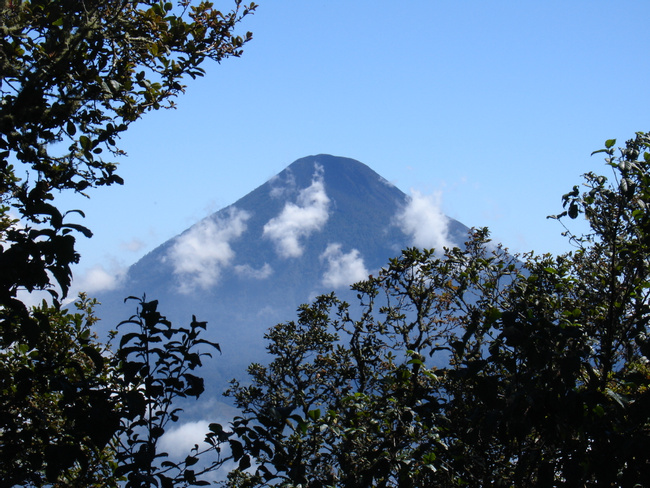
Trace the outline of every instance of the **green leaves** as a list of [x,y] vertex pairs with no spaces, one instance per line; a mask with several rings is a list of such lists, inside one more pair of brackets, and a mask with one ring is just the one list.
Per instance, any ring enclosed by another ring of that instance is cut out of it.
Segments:
[[[96,302],[82,297],[76,304],[78,313],[61,312],[57,307],[40,306],[32,311],[31,318],[39,324],[30,344],[16,342],[10,346],[4,346],[0,352],[0,460],[0,478],[6,486],[29,484],[33,486],[50,485],[68,475],[91,487],[110,470],[110,458],[106,450],[107,444],[119,429],[119,420],[109,366],[105,360],[106,348],[94,341],[90,328],[95,320],[93,310]],[[108,478],[106,486],[114,486]]]
[[197,348],[202,344],[218,349],[218,344],[201,339],[200,334],[206,327],[206,323],[197,321],[193,316],[189,328],[175,327],[158,311],[158,301],[128,297],[138,302],[139,306],[136,314],[118,325],[118,329],[127,330],[120,338],[119,346],[112,364],[121,383],[120,394],[125,406],[116,457],[123,475],[129,479],[127,487],[141,486],[135,480],[158,477],[164,486],[175,486],[179,483],[186,482],[193,486],[203,486],[205,482],[199,478],[204,473],[215,469],[224,462],[217,454],[217,460],[198,470],[189,468],[198,464],[203,454],[220,452],[221,444],[229,440],[230,436],[219,424],[209,424],[210,432],[206,434],[206,447],[189,455],[181,462],[166,461],[158,465],[158,460],[167,454],[158,452],[158,442],[169,424],[178,420],[179,408],[173,408],[176,399],[190,397],[199,398],[204,390],[204,379],[190,372],[202,365],[202,359],[210,354],[206,352],[198,352]]
[[605,148],[603,149],[597,150],[592,152],[591,155],[597,154],[600,153],[606,153],[613,156],[613,152],[612,148],[616,143],[616,139],[610,139],[605,142]]
[[[140,0],[126,3],[110,0],[91,5],[44,1],[21,3],[10,2],[0,8],[3,25],[2,51],[6,55],[0,72],[4,87],[0,109],[0,165],[3,169],[0,187],[2,201],[8,205],[7,211],[21,215],[21,227],[42,226],[45,222],[33,207],[51,199],[52,192],[67,190],[83,192],[92,187],[123,183],[113,159],[124,153],[116,146],[119,135],[148,111],[173,106],[173,99],[183,92],[182,77],[202,72],[201,64],[210,59],[217,60],[240,55],[242,46],[249,40],[234,35],[237,25],[255,10],[255,5],[244,6],[237,0],[231,12],[216,13],[210,3],[187,4],[176,10],[170,2]],[[34,289],[42,289],[58,283],[67,292],[69,268],[78,258],[73,251],[56,255],[53,266],[57,272],[42,269],[46,277],[53,276],[56,283],[39,279]],[[21,181],[16,172],[34,174],[32,181]],[[69,225],[66,232],[79,231],[89,236],[89,231]],[[0,240],[19,247],[23,244],[5,239],[4,228]],[[148,39],[143,49],[141,39]]]
[[[477,231],[465,249],[452,249],[443,258],[432,251],[407,249],[376,276],[352,287],[358,293],[359,305],[351,307],[330,295],[318,297],[312,304],[300,306],[298,320],[276,325],[267,335],[273,360],[268,367],[251,366],[249,387],[234,381],[226,394],[233,397],[245,416],[234,431],[242,440],[242,447],[253,459],[256,471],[248,486],[281,486],[285,482],[295,485],[308,482],[318,486],[444,486],[453,477],[443,438],[449,422],[444,412],[446,372],[433,366],[449,360],[454,333],[463,321],[471,322],[474,328],[465,341],[459,341],[458,356],[463,357],[474,348],[473,335],[480,331],[480,308],[467,306],[467,299],[483,290],[487,298],[500,292],[499,280],[516,274],[513,261],[502,253],[491,254],[486,250],[487,231]],[[493,324],[501,317],[500,308],[494,306],[485,310]],[[244,477],[244,473],[235,473],[232,478]]]

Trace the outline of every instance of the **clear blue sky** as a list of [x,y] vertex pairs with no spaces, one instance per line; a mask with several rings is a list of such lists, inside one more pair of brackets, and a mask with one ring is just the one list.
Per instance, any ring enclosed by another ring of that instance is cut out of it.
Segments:
[[[606,172],[602,157],[589,155],[611,137],[622,143],[637,131],[650,131],[648,90],[650,77],[647,28],[650,10],[649,1],[506,1],[260,0],[258,11],[241,26],[255,35],[242,57],[208,67],[206,77],[189,83],[187,94],[178,99],[179,109],[150,115],[135,125],[122,142],[129,156],[120,161],[125,186],[93,191],[90,199],[65,203],[85,210],[94,238],[80,242],[82,261],[78,276],[99,263],[109,272],[123,268],[205,216],[239,199],[301,156],[324,153],[354,158],[368,165],[406,192],[439,193],[445,213],[469,226],[490,226],[494,237],[515,251],[562,252],[569,249],[559,224],[544,217],[561,211],[560,196],[581,181],[580,175],[590,170]],[[217,1],[225,10],[230,2]]]

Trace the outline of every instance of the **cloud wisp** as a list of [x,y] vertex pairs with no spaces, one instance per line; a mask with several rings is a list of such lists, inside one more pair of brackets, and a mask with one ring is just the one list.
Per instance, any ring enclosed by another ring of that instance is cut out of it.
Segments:
[[310,186],[301,190],[298,195],[296,203],[287,202],[280,214],[265,224],[263,230],[263,236],[271,240],[274,244],[279,255],[284,258],[293,258],[300,257],[304,250],[300,240],[321,229],[327,221],[329,216],[328,212],[330,200],[325,191],[323,176],[323,168],[317,164]]
[[231,265],[235,255],[230,242],[241,236],[246,229],[246,222],[250,217],[250,213],[231,207],[225,217],[214,219],[206,219],[191,227],[188,231],[177,238],[168,254],[173,267],[174,272],[181,280],[179,290],[183,293],[189,293],[196,288],[206,289],[218,282],[223,269]]
[[440,202],[441,198],[439,193],[432,195],[423,195],[417,191],[412,191],[407,204],[396,217],[397,224],[404,233],[411,236],[414,245],[423,248],[434,248],[438,251],[442,251],[444,247],[454,247],[449,237],[449,218],[442,212]]
[[272,268],[267,262],[260,268],[254,268],[248,264],[240,265],[236,265],[234,268],[235,272],[240,276],[247,278],[257,279],[259,280],[268,278],[273,272]]
[[363,259],[357,249],[353,249],[348,254],[341,251],[341,244],[335,243],[330,243],[319,259],[327,261],[327,268],[323,276],[322,282],[324,286],[336,288],[347,286],[364,279],[368,277],[369,273],[364,264]]
[[269,180],[270,187],[271,185],[270,196],[273,198],[281,198],[294,192],[296,188],[296,183],[294,175],[289,168],[286,173],[284,185],[279,182],[280,178],[278,174]]

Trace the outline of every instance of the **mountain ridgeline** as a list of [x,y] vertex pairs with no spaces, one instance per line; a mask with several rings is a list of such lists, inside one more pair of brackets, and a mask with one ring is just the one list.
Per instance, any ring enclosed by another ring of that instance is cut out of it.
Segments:
[[[426,218],[418,222],[418,209],[408,211],[414,200],[365,165],[355,160],[327,155],[318,155],[299,159],[265,183],[233,204],[211,215],[155,249],[130,268],[121,287],[99,297],[102,304],[100,314],[106,327],[112,327],[135,311],[133,302],[122,303],[127,296],[145,297],[160,301],[159,310],[177,325],[188,322],[194,314],[198,320],[209,322],[206,337],[221,344],[224,354],[214,362],[215,374],[223,380],[242,375],[246,366],[253,361],[263,362],[264,332],[276,323],[294,319],[297,307],[320,294],[335,291],[342,297],[349,296],[349,285],[374,273],[405,248],[414,245],[412,229],[428,225]],[[442,228],[435,231],[447,242],[459,244],[465,240],[469,229],[457,221],[443,217]],[[407,227],[404,220],[415,220]]]

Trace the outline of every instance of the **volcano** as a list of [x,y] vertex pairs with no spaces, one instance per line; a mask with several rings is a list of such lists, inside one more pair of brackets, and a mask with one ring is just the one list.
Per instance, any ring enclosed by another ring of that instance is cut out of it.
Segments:
[[159,310],[177,325],[188,322],[194,314],[198,320],[208,322],[206,338],[220,343],[223,354],[208,365],[208,372],[203,372],[214,386],[213,394],[225,387],[228,379],[243,376],[246,366],[252,362],[264,362],[264,332],[277,323],[295,319],[297,307],[321,294],[334,291],[343,298],[350,296],[349,285],[376,272],[403,249],[414,245],[439,248],[464,243],[468,232],[466,226],[443,215],[431,200],[418,195],[409,196],[364,164],[352,159],[327,155],[317,155],[299,159],[265,183],[231,205],[207,217],[158,247],[131,266],[121,287],[99,297],[101,304],[99,314],[105,327],[112,328],[134,312],[135,302],[123,302],[127,295],[159,300]]

